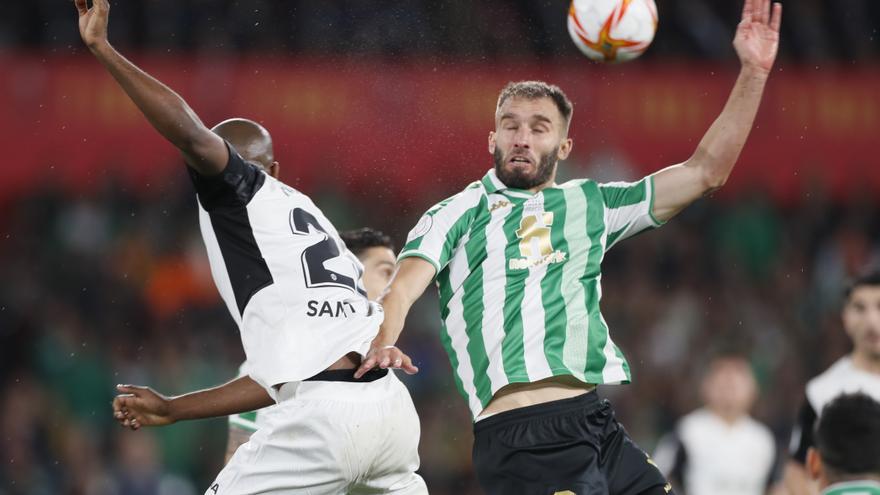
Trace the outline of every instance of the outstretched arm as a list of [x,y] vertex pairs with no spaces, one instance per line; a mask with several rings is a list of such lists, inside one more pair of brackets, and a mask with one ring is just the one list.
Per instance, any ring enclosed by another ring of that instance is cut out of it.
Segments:
[[113,401],[114,418],[123,426],[136,430],[143,426],[162,426],[185,420],[219,417],[257,410],[275,404],[267,392],[247,375],[220,386],[174,397],[167,397],[158,393],[149,387],[120,384],[117,388],[120,393]]
[[666,168],[654,175],[655,198],[653,211],[654,217],[661,221],[666,221],[697,199],[721,187],[727,180],[737,160],[751,130],[764,91],[765,85],[778,51],[782,6],[778,3],[771,5],[770,0],[745,0],[742,20],[737,29],[734,45],[742,65],[740,73],[732,92],[722,112],[702,139],[692,157],[683,163]]
[[402,332],[406,317],[411,306],[423,293],[435,275],[434,265],[421,258],[411,257],[402,260],[394,277],[387,288],[381,300],[386,315],[377,336],[373,341],[371,348],[355,375],[357,379],[374,367],[386,368],[390,367],[403,369],[408,374],[416,373],[418,369],[408,356],[394,346]]
[[169,88],[140,69],[117,52],[108,42],[107,33],[110,6],[108,0],[92,0],[92,7],[88,8],[88,0],[74,0],[79,16],[79,28],[82,39],[90,50],[111,74],[156,130],[182,152],[188,164],[202,175],[216,175],[223,171],[228,161],[228,151],[222,139],[207,128],[182,98]]

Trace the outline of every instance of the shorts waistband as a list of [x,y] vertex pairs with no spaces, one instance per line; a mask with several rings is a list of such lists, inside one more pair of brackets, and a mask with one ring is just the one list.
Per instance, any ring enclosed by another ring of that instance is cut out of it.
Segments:
[[[280,403],[293,399],[300,401],[305,400],[328,400],[342,402],[369,402],[396,394],[406,390],[395,374],[381,369],[382,373],[373,373],[368,380],[350,380],[341,373],[334,373],[321,377],[326,371],[302,381],[283,383],[278,391],[276,401]],[[354,370],[331,370],[345,372],[349,375],[353,375]]]
[[339,369],[337,370],[325,370],[303,381],[346,382],[361,383],[373,382],[384,377],[388,374],[388,369],[374,369],[367,372],[358,380],[354,376],[356,369]]
[[478,421],[474,425],[475,433],[493,428],[517,423],[533,419],[537,417],[550,416],[580,411],[588,413],[598,409],[604,401],[598,396],[596,389],[578,396],[524,407],[498,413]]

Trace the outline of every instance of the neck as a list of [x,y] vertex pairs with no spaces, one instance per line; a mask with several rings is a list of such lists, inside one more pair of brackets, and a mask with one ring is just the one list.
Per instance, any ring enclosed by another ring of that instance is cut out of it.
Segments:
[[871,373],[880,375],[880,356],[873,356],[866,353],[858,352],[853,352],[852,357],[853,365],[858,369]]

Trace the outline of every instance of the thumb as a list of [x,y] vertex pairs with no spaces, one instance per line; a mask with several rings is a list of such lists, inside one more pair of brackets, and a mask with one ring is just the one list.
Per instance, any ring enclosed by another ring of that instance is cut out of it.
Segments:
[[148,387],[131,385],[117,385],[117,391],[124,394],[135,397],[141,397],[149,390]]

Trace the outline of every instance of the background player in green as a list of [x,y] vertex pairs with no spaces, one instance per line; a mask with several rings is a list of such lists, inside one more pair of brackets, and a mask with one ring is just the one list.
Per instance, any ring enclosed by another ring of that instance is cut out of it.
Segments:
[[815,447],[810,447],[807,460],[807,466],[812,478],[817,480],[823,495],[880,495],[880,404],[864,393],[856,393],[837,397],[824,407],[815,430]]
[[588,179],[555,184],[557,162],[568,157],[574,145],[568,135],[572,106],[560,88],[539,82],[510,83],[500,95],[488,147],[496,165],[481,180],[429,210],[411,232],[400,257],[399,269],[383,302],[387,316],[358,374],[377,366],[413,370],[410,358],[393,346],[401,332],[407,311],[433,279],[438,284],[444,341],[459,389],[467,400],[475,420],[474,465],[481,484],[489,494],[576,493],[667,493],[672,489],[644,452],[637,448],[614,418],[609,405],[595,397],[595,385],[630,381],[630,369],[620,350],[614,345],[600,310],[600,265],[606,250],[621,240],[670,219],[691,203],[725,184],[749,134],[777,52],[782,7],[767,0],[746,0],[733,44],[742,67],[728,102],[688,160],[633,183],[598,184]]

